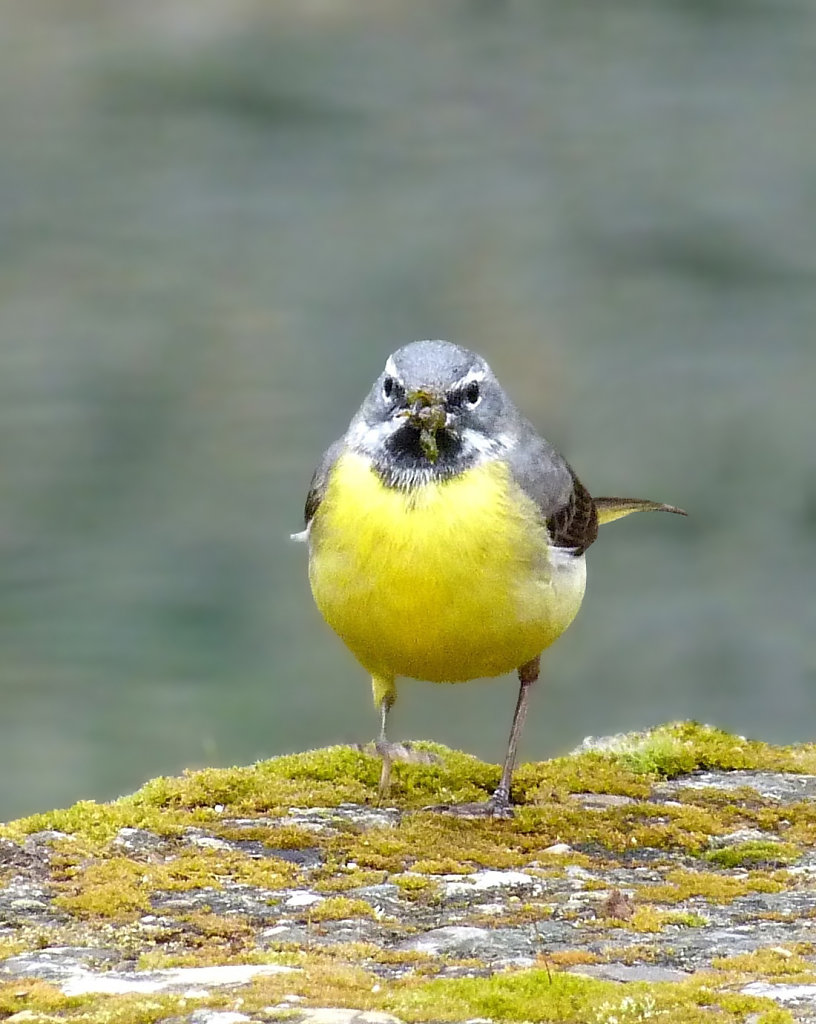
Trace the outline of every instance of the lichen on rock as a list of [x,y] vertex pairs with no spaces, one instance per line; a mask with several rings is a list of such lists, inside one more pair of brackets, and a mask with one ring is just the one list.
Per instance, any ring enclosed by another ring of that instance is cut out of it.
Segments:
[[376,807],[379,763],[363,749],[339,747],[273,759],[244,768],[210,769],[152,781],[136,793],[107,805],[88,802],[0,826],[0,1019],[132,1022],[299,1019],[341,1008],[407,1021],[468,1020],[750,1022],[816,1021],[816,746],[778,748],[687,722],[629,736],[588,742],[570,756],[520,767],[514,784],[515,816],[509,820],[462,819],[427,807],[486,799],[498,780],[499,768],[433,744],[418,744],[430,756],[393,767],[390,805]]

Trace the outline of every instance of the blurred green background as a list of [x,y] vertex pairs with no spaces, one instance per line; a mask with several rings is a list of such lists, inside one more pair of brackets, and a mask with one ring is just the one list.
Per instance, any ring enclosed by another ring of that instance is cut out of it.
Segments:
[[[565,751],[585,737],[689,716],[776,741],[816,735],[816,346],[813,335],[816,262],[816,7],[808,0],[558,0],[428,3],[262,0],[31,0],[3,5],[0,68],[0,819],[86,797],[107,798],[185,766],[234,763],[336,741],[367,741],[377,728],[367,679],[311,606],[303,548],[289,542],[319,453],[342,431],[392,348],[418,337],[447,337],[484,353],[522,409],[565,452],[590,490],[665,499],[690,509],[689,520],[644,515],[607,528],[589,556],[589,594],[577,623],[547,656],[521,755],[540,758]],[[431,737],[497,760],[503,752],[517,686],[512,678],[451,688],[404,682],[392,721],[393,737]]]

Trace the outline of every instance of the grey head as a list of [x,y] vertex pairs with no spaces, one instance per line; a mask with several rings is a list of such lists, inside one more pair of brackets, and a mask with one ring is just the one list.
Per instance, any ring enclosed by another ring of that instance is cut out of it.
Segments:
[[435,479],[447,479],[482,461],[501,457],[511,451],[532,428],[522,419],[484,359],[476,353],[442,340],[424,340],[408,344],[393,353],[352,421],[344,440],[351,449],[370,458],[377,472],[388,486],[410,487]]

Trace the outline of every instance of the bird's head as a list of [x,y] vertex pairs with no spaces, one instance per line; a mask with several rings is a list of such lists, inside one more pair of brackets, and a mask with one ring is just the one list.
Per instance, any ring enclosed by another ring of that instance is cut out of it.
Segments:
[[455,475],[482,459],[496,456],[512,444],[512,428],[515,410],[486,361],[477,354],[451,343],[428,340],[406,345],[391,355],[349,428],[347,439],[352,448],[370,457],[387,483],[403,486]]

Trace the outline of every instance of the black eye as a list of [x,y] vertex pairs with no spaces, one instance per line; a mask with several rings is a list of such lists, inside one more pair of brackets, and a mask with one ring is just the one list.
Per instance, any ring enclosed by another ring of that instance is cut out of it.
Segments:
[[386,399],[390,398],[394,392],[396,387],[396,383],[393,377],[387,376],[384,381],[382,388],[383,394]]
[[479,401],[480,395],[480,388],[478,382],[472,381],[465,390],[465,399],[469,404],[474,405]]

